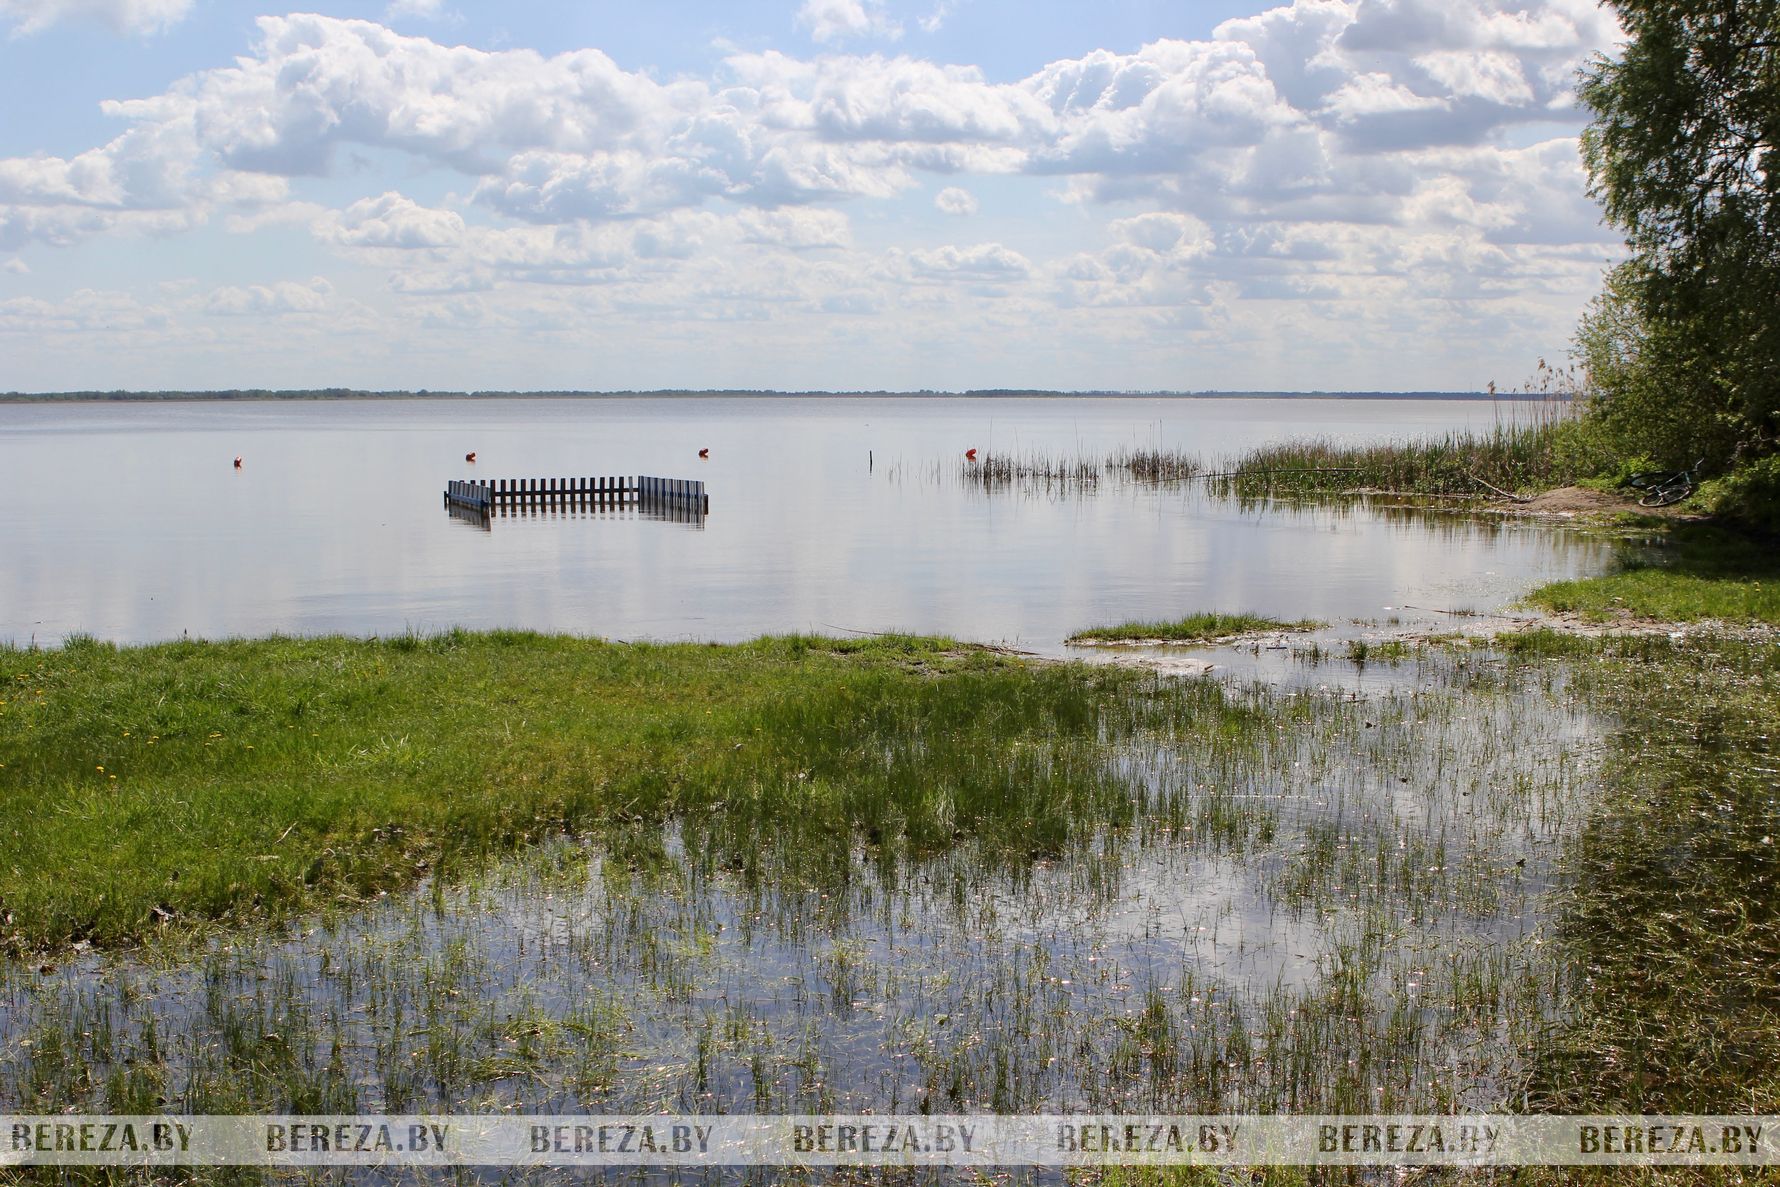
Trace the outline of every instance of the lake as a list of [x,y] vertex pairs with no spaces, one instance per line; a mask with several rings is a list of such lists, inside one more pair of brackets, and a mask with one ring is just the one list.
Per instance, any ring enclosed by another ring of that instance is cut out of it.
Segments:
[[[128,642],[282,632],[372,634],[506,626],[634,639],[735,641],[770,632],[919,631],[1055,651],[1068,632],[1096,623],[1220,608],[1334,622],[1501,606],[1534,584],[1596,570],[1608,561],[1607,545],[1533,525],[1351,508],[1244,508],[1196,489],[1104,482],[1091,491],[981,490],[960,480],[964,451],[1099,457],[1119,448],[1186,449],[1209,462],[1294,435],[1372,441],[1488,427],[1514,410],[1486,401],[1222,398],[602,397],[561,399],[0,404],[0,471],[10,476],[14,503],[0,530],[0,641],[50,643],[73,631]],[[488,531],[447,515],[440,494],[449,479],[639,474],[704,479],[712,506],[702,525],[673,524],[628,513],[497,519]]]
[[[1458,1112],[1512,1107],[1530,1052],[1564,1010],[1549,894],[1562,880],[1561,856],[1592,819],[1605,726],[1561,673],[1467,646],[1365,652],[1327,647],[1327,636],[1454,621],[1442,611],[1498,608],[1537,583],[1603,567],[1609,545],[1547,524],[1363,506],[1244,507],[1198,489],[1104,479],[1092,488],[970,484],[964,451],[1100,458],[1119,448],[1184,449],[1217,460],[1295,434],[1365,441],[1491,427],[1499,410],[1487,402],[1216,399],[604,398],[0,406],[0,461],[23,503],[0,529],[0,639],[47,642],[79,630],[107,639],[521,627],[628,638],[737,640],[768,632],[914,629],[1055,652],[1085,624],[1218,608],[1330,620],[1332,630],[1280,650],[1219,648],[1216,679],[1034,664],[1021,684],[873,684],[864,702],[775,703],[773,723],[821,719],[821,735],[737,730],[751,757],[724,794],[745,805],[783,781],[788,802],[842,803],[839,788],[923,788],[919,803],[1085,805],[1055,845],[961,814],[946,844],[854,833],[817,810],[758,817],[720,798],[710,809],[551,834],[503,860],[417,874],[417,892],[337,897],[292,924],[201,931],[184,946],[0,962],[0,1099],[47,1111],[796,1113],[807,1112]],[[484,526],[446,513],[440,491],[449,479],[639,474],[704,479],[712,506],[700,524],[622,512],[499,517]],[[412,735],[368,731],[350,750],[307,753],[297,776],[344,789],[427,755],[426,721]],[[1021,717],[1027,698],[1062,681],[1064,711]],[[638,1181],[752,1182],[748,1172],[716,1169]],[[933,714],[884,717],[892,693]],[[974,735],[951,700],[987,706]]]

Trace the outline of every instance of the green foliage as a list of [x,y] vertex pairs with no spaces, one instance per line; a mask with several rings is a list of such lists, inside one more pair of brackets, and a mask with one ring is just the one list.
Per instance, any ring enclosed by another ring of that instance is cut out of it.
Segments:
[[1715,470],[1773,450],[1780,414],[1780,218],[1780,0],[1611,0],[1628,37],[1620,59],[1598,58],[1586,75],[1579,93],[1596,117],[1583,142],[1594,191],[1611,222],[1625,231],[1633,257],[1610,276],[1604,293],[1583,323],[1577,344],[1596,394],[1595,412],[1627,451],[1647,453],[1672,466],[1686,465],[1703,455]]
[[1698,495],[1700,504],[1714,514],[1757,530],[1780,533],[1780,456],[1770,456],[1743,466],[1722,478],[1713,480],[1703,485]]
[[1586,372],[1591,395],[1585,426],[1602,444],[1603,452],[1617,457],[1616,476],[1657,469],[1679,469],[1705,458],[1709,471],[1728,467],[1742,445],[1758,436],[1741,409],[1738,396],[1725,371],[1709,356],[1717,347],[1701,316],[1672,311],[1663,317],[1650,314],[1643,293],[1653,280],[1644,261],[1633,259],[1611,272],[1602,291],[1581,319],[1576,336],[1576,353]]

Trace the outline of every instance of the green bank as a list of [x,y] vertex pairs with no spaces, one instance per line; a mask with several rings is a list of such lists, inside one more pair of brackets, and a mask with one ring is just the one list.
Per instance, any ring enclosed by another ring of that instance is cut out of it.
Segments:
[[1696,622],[1708,619],[1736,625],[1780,623],[1780,540],[1708,523],[1682,523],[1653,529],[1647,536],[1625,543],[1613,569],[1604,575],[1544,585],[1529,594],[1528,602],[1553,611],[1575,614],[1598,623],[1632,618],[1668,622]]

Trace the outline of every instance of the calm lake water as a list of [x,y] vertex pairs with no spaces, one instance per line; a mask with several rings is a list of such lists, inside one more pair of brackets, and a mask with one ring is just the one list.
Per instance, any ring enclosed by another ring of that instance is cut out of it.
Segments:
[[[964,450],[1101,456],[1120,447],[1185,449],[1213,461],[1263,443],[1307,434],[1365,441],[1488,427],[1507,412],[1483,401],[1200,399],[602,398],[0,406],[0,464],[13,496],[0,530],[0,641],[49,643],[77,630],[121,642],[282,632],[380,634],[452,628],[519,627],[637,639],[739,640],[767,632],[905,629],[1054,650],[1070,631],[1094,623],[1218,608],[1341,621],[1503,605],[1532,585],[1601,567],[1607,547],[1537,526],[1395,516],[1371,509],[1244,509],[1196,490],[1104,482],[1091,492],[981,491],[958,480]],[[448,479],[641,474],[706,480],[711,514],[697,527],[620,514],[498,520],[486,531],[445,514],[440,495]]]
[[[1459,1112],[1511,1106],[1524,1054],[1563,1009],[1547,896],[1594,800],[1601,727],[1553,668],[1517,668],[1484,649],[1427,649],[1366,664],[1303,642],[1295,651],[1217,652],[1219,679],[1127,682],[1116,703],[1154,706],[1129,729],[1110,711],[1094,739],[1035,736],[981,757],[1010,787],[1053,764],[1118,789],[1140,806],[1127,824],[1083,820],[1061,849],[1006,849],[963,830],[938,853],[858,843],[841,862],[717,812],[552,840],[466,879],[428,878],[417,893],[335,903],[290,927],[223,932],[180,959],[76,950],[55,963],[0,961],[0,1100],[39,1110],[589,1112]],[[516,626],[633,638],[731,640],[773,631],[912,629],[1060,651],[1065,634],[1088,623],[1220,608],[1369,623],[1500,606],[1536,583],[1604,566],[1608,546],[1549,526],[1361,508],[1244,508],[1187,486],[985,491],[959,478],[964,450],[1101,456],[1120,447],[1189,449],[1210,461],[1296,434],[1379,440],[1493,424],[1489,403],[1134,399],[947,400],[839,398],[0,406],[0,465],[21,502],[0,526],[0,639],[50,641],[75,630],[113,639]],[[620,513],[498,518],[486,529],[445,513],[440,490],[448,479],[638,474],[704,478],[712,510],[700,525]],[[886,758],[913,779],[920,746]],[[690,1181],[764,1181],[716,1169]]]

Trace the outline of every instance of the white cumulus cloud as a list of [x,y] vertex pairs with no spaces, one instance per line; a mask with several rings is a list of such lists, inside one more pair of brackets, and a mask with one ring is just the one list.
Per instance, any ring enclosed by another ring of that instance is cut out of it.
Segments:
[[324,236],[346,246],[422,249],[446,247],[460,242],[465,234],[465,223],[458,213],[423,207],[396,192],[388,192],[378,197],[363,199],[352,204],[344,210],[321,220],[317,230]]
[[961,216],[967,216],[977,214],[980,205],[973,194],[961,187],[946,187],[937,193],[934,201],[935,207],[944,213]]
[[310,313],[326,309],[334,289],[325,278],[317,277],[307,283],[281,281],[263,285],[237,286],[222,286],[212,290],[204,304],[205,311],[213,314],[228,315]]
[[0,18],[12,23],[21,33],[32,33],[58,23],[71,22],[96,24],[121,34],[146,34],[160,31],[184,19],[191,10],[193,0],[0,0]]
[[797,14],[797,23],[807,30],[812,40],[823,43],[868,37],[895,39],[902,35],[901,25],[884,13],[879,0],[805,0]]
[[737,218],[744,242],[779,246],[796,249],[829,248],[843,248],[850,245],[851,239],[849,222],[845,215],[835,210],[793,208],[775,211],[745,211]]
[[[572,336],[590,319],[777,323],[874,311],[955,338],[975,301],[1034,335],[1066,327],[1127,343],[1160,325],[1170,334],[1313,332],[1315,320],[1351,324],[1332,343],[1369,331],[1411,343],[1486,303],[1503,334],[1534,324],[1544,295],[1572,315],[1615,243],[1586,194],[1576,151],[1575,68],[1619,33],[1594,0],[1295,0],[1219,26],[1208,39],[1163,39],[1123,52],[1088,47],[1019,76],[858,45],[901,32],[886,6],[866,0],[808,0],[798,18],[821,51],[734,51],[705,76],[667,78],[625,68],[594,46],[555,54],[453,45],[368,22],[301,13],[261,18],[248,51],[152,94],[102,103],[117,132],[92,146],[0,158],[0,253],[109,235],[173,235],[210,222],[248,241],[277,227],[305,226],[347,266],[386,270],[381,299],[415,324]],[[193,318],[201,333],[218,333],[203,312],[276,319],[302,333],[349,322],[350,301],[318,281],[290,277],[218,289],[137,317]],[[124,30],[160,27],[186,10],[183,1],[0,0],[0,18],[23,30],[83,15]],[[985,242],[933,246],[916,239],[927,200]],[[1023,200],[1074,203],[1050,230],[1028,208],[1018,233],[995,223]],[[53,302],[38,313],[64,328],[117,303],[90,296],[83,310]],[[393,0],[390,15],[442,14],[436,0]],[[994,178],[994,211],[980,212],[977,182]]]
[[998,243],[985,243],[965,247],[946,245],[933,249],[916,250],[906,254],[905,260],[908,274],[915,279],[947,281],[951,280],[1008,281],[1024,279],[1032,272],[1032,264],[1023,255]]

